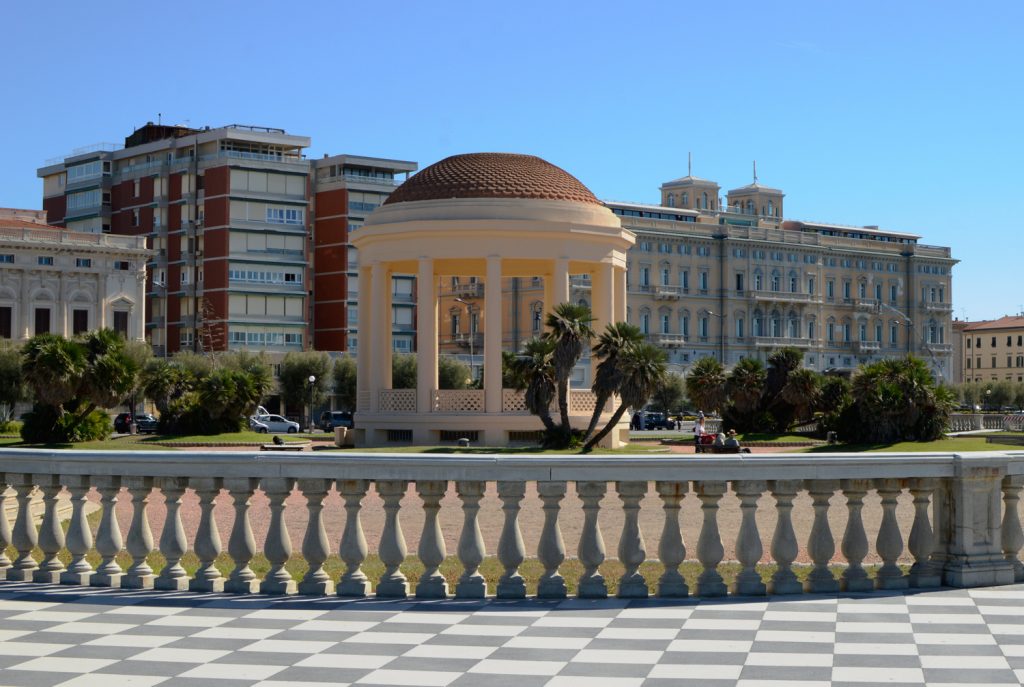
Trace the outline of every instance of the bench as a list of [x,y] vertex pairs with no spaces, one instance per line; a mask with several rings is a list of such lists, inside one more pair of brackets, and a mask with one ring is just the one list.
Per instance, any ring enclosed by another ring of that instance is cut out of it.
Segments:
[[305,441],[307,442],[286,442],[281,444],[269,443],[260,444],[260,451],[302,451],[311,446],[311,442]]

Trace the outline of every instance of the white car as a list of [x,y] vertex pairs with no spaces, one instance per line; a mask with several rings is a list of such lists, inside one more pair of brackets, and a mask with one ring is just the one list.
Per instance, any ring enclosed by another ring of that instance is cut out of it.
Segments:
[[297,433],[300,427],[298,423],[286,419],[281,416],[269,414],[270,415],[257,415],[250,417],[249,423],[250,429],[262,433]]

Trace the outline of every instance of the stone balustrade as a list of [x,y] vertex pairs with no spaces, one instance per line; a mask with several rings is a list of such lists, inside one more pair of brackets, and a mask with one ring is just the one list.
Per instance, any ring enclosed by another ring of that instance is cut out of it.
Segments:
[[[744,455],[733,457],[427,455],[389,454],[294,456],[241,453],[127,453],[9,449],[0,451],[0,501],[14,497],[19,505],[14,523],[0,517],[0,568],[7,580],[129,588],[245,593],[365,596],[372,591],[362,566],[369,553],[359,511],[371,487],[382,498],[385,517],[377,552],[385,568],[374,590],[378,597],[479,598],[488,592],[479,568],[487,555],[478,518],[488,482],[495,482],[504,520],[496,553],[504,571],[495,589],[499,598],[524,598],[527,589],[518,568],[533,554],[543,567],[536,594],[543,598],[565,598],[568,588],[558,569],[567,556],[576,555],[583,568],[577,595],[590,599],[608,596],[609,588],[599,569],[606,557],[601,520],[606,508],[620,509],[621,530],[616,554],[625,569],[616,593],[625,598],[785,594],[1007,584],[1024,580],[1024,567],[1018,557],[1024,538],[1017,506],[1024,481],[1024,452],[949,454]],[[451,482],[461,503],[462,521],[456,554],[464,569],[453,589],[438,569],[447,556],[438,507]],[[729,589],[718,569],[725,553],[718,522],[719,503],[730,488],[739,498],[741,515],[734,551],[742,569]],[[333,487],[342,496],[345,520],[338,550],[346,569],[336,585],[323,568],[331,549],[324,527],[324,499]],[[309,571],[296,582],[285,567],[294,551],[286,522],[287,497],[296,490],[305,495],[308,523],[299,548]],[[270,500],[271,520],[262,550],[272,567],[261,581],[248,566],[258,550],[248,518],[249,500],[258,489]],[[422,508],[425,516],[417,554],[426,569],[413,589],[400,568],[408,553],[401,520],[407,508]],[[536,552],[526,551],[518,518],[528,482],[534,482],[542,504],[543,522]],[[777,568],[766,585],[756,567],[764,555],[755,509],[765,493],[773,497],[776,517],[769,550]],[[191,578],[180,563],[188,545],[179,507],[186,488],[195,491],[202,511],[192,546],[200,566]],[[215,522],[216,496],[226,491],[233,499],[234,518],[227,547],[235,568],[225,578],[214,563],[224,547]],[[641,499],[653,490],[660,500],[663,524],[657,546],[647,544],[638,523]],[[805,542],[797,539],[791,515],[795,496],[809,492],[814,523]],[[689,493],[701,501],[698,541],[683,541],[680,502]],[[152,490],[162,490],[168,510],[158,543],[151,534],[147,506]],[[868,540],[863,521],[864,496],[872,490],[880,496],[881,524],[874,542]],[[913,526],[905,542],[896,519],[896,501],[904,489],[913,496]],[[86,492],[96,489],[103,511],[94,541],[84,511]],[[577,551],[566,551],[561,530],[565,517],[583,521]],[[638,570],[654,551],[665,567],[660,579],[650,586]],[[691,551],[702,570],[692,590],[678,568]],[[126,538],[122,533],[112,506],[130,498],[132,516]],[[562,510],[569,481],[582,501],[582,514]],[[814,567],[801,583],[792,568],[802,549]],[[67,495],[73,507],[67,532],[62,528],[56,504]],[[862,565],[872,546],[883,562],[872,579]],[[846,508],[845,531],[832,532],[829,509]],[[168,561],[157,576],[145,560],[154,546]],[[28,505],[37,492],[44,500],[42,524],[38,529]],[[847,563],[837,580],[829,566],[838,545]],[[914,559],[908,574],[896,563],[906,548]],[[412,483],[422,504],[401,503]],[[132,563],[125,571],[115,559],[126,548]],[[94,569],[85,555],[94,547],[102,559]],[[845,496],[845,506],[829,503],[837,491]],[[9,544],[18,552],[13,561],[2,554]],[[43,554],[40,562],[31,554],[38,545]],[[618,499],[606,499],[611,487]]]

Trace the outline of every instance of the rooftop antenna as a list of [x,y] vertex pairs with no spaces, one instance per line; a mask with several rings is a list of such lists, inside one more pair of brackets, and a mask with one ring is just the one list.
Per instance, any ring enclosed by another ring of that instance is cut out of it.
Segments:
[[756,163],[756,159],[753,162],[753,184],[757,184],[758,180]]
[[688,176],[692,176],[692,152],[688,152]]

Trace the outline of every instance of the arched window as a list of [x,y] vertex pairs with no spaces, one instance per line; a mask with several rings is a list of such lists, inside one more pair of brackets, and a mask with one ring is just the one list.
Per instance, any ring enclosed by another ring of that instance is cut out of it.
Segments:
[[835,322],[831,317],[827,322],[826,331],[827,339],[830,343],[835,341]]
[[787,336],[794,339],[799,338],[799,318],[795,312],[791,311],[788,315],[788,331]]
[[588,301],[585,299],[581,299],[578,301],[578,305],[585,308],[589,308],[590,307]]
[[673,193],[669,193],[667,196],[667,206],[670,207],[675,207],[675,197]]
[[807,322],[807,338],[813,341],[816,336],[816,323],[813,319]]
[[843,332],[843,342],[851,342],[852,324],[848,319],[843,322],[842,326]]
[[782,336],[782,319],[780,313],[777,311],[773,311],[771,315],[771,329],[770,336],[778,338]]
[[703,192],[701,201],[702,203],[702,208],[704,209],[708,209],[708,196],[707,192]]
[[753,200],[748,200],[746,204],[746,214],[755,215],[755,206]]
[[875,322],[874,331],[875,336],[874,340],[880,344],[882,341],[882,324],[880,320]]
[[690,333],[690,316],[688,310],[684,310],[680,312],[680,333],[685,337],[689,337]]
[[773,202],[769,199],[767,209],[767,213],[770,217],[774,215],[774,206]]
[[798,293],[799,289],[799,279],[798,274],[794,271],[789,272],[789,291],[792,293]]
[[763,317],[761,311],[754,311],[752,318],[752,330],[753,336],[758,337],[764,336]]
[[688,192],[683,192],[681,198],[681,206],[686,209],[689,205],[689,201]]
[[928,343],[939,343],[938,326],[935,320],[929,320],[928,325]]
[[858,340],[864,342],[862,341],[867,341],[867,325],[866,321],[860,321],[858,325]]
[[670,315],[667,313],[663,313],[660,315],[661,333],[664,334],[670,334]]
[[668,286],[670,283],[671,268],[668,263],[664,263],[661,268],[661,286]]
[[780,291],[781,283],[781,277],[778,271],[773,271],[771,277],[770,286],[770,290],[774,292]]
[[863,299],[867,297],[866,281],[861,279],[858,283],[858,297]]
[[756,270],[754,274],[754,282],[753,289],[759,291],[763,289],[763,277],[760,270]]
[[646,335],[650,333],[650,311],[645,309],[640,312],[640,328],[642,333]]

